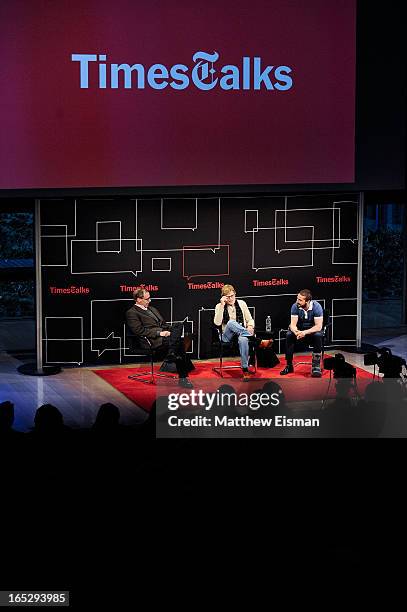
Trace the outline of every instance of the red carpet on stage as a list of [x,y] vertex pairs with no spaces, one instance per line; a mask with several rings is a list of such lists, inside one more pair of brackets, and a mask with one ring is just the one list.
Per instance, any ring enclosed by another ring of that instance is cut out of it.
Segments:
[[[298,362],[303,361],[308,363],[295,367],[294,373],[282,377],[279,373],[285,365],[285,360],[273,368],[259,368],[256,375],[251,376],[250,383],[242,381],[242,373],[240,369],[229,370],[223,379],[212,370],[216,363],[201,362],[195,361],[195,370],[189,375],[196,389],[202,388],[213,391],[223,384],[231,384],[236,390],[250,392],[258,391],[262,385],[270,380],[279,384],[282,388],[287,402],[309,401],[323,399],[327,393],[330,374],[329,370],[324,370],[322,378],[318,379],[311,378],[311,355],[297,357],[294,361],[294,365]],[[158,378],[156,385],[145,384],[135,380],[130,380],[128,376],[146,369],[145,363],[137,367],[102,369],[92,371],[136,404],[145,410],[150,411],[157,397],[174,393],[189,392],[178,386],[177,379],[171,380]],[[366,386],[373,380],[371,374],[357,367],[357,383],[359,394],[363,394]],[[327,398],[334,398],[336,394],[334,381],[332,381]],[[223,365],[236,365],[239,361],[229,361]],[[155,369],[158,373],[159,366]]]

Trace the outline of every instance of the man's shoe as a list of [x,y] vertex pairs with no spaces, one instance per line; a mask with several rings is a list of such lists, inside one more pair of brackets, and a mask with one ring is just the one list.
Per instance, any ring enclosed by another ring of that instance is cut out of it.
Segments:
[[185,388],[193,388],[193,385],[191,381],[187,378],[179,378],[179,380],[178,385]]
[[294,368],[292,364],[287,364],[285,368],[279,374],[283,376],[294,372]]
[[248,368],[242,368],[243,374],[243,379],[245,380],[249,380],[250,378],[250,372]]
[[263,341],[262,339],[259,345],[259,348],[265,349],[270,347],[273,343],[273,339],[264,339]]
[[319,354],[314,353],[313,352],[312,357],[311,376],[315,378],[320,378],[322,375],[320,363],[321,355]]

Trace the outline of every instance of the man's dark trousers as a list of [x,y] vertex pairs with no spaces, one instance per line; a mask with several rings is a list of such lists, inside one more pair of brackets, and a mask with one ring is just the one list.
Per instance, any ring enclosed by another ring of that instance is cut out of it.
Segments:
[[174,354],[177,358],[175,361],[177,372],[180,378],[186,378],[191,370],[191,365],[190,361],[185,353],[182,336],[183,330],[183,322],[176,322],[171,325],[166,326],[171,333],[170,337],[163,337],[162,345],[157,350],[157,354],[162,352],[163,356],[169,353],[170,355]]
[[289,329],[286,336],[286,360],[288,364],[292,364],[295,345],[301,342],[309,344],[313,347],[313,352],[319,354],[322,352],[323,332],[315,332],[311,334],[307,334],[303,339],[298,340],[295,334]]

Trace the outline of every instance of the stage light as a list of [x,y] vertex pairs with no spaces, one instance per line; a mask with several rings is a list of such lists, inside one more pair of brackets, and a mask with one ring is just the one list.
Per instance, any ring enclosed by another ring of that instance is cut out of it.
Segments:
[[406,361],[402,358],[393,354],[389,348],[383,347],[374,352],[370,352],[364,355],[364,365],[379,365],[379,372],[383,374],[384,378],[396,378],[400,376],[402,371],[402,368],[406,366]]
[[356,368],[347,362],[346,361],[344,356],[339,353],[332,357],[325,358],[323,364],[324,369],[333,370],[334,374],[334,378],[356,378]]

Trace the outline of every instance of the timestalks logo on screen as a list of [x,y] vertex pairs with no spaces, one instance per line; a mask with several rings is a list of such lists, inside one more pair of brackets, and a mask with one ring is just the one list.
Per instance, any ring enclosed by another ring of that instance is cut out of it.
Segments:
[[137,63],[132,65],[128,64],[106,63],[107,54],[71,54],[71,61],[79,63],[79,81],[81,89],[86,89],[95,84],[100,89],[133,89],[145,89],[147,83],[152,89],[161,90],[169,86],[175,90],[183,90],[193,85],[199,90],[208,91],[218,87],[224,90],[260,90],[260,89],[285,91],[290,89],[294,83],[289,75],[292,71],[290,67],[283,65],[276,67],[269,65],[263,65],[260,57],[243,57],[240,66],[230,64],[222,66],[219,70],[214,67],[220,56],[216,51],[209,53],[198,51],[192,57],[194,65],[192,69],[184,64],[176,64],[168,69],[164,64],[156,63],[147,68],[142,64]]

